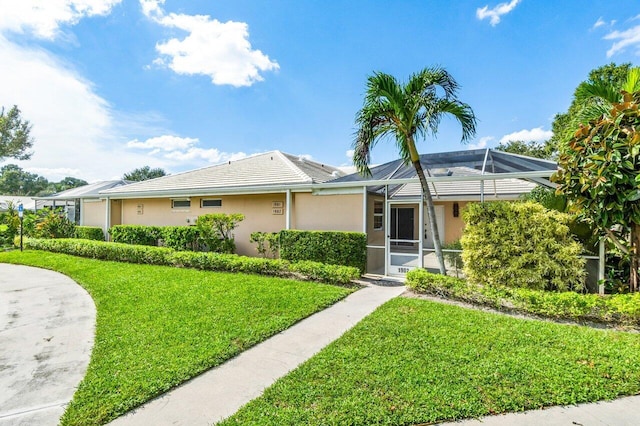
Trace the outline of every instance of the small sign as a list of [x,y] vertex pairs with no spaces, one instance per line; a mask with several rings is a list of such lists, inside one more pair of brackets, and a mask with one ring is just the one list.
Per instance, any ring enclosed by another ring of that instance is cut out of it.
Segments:
[[23,204],[19,204],[18,207],[18,215],[20,218],[23,217],[24,209]]
[[277,208],[283,208],[284,206],[284,202],[280,201],[273,201],[272,204],[272,208],[276,209]]
[[272,211],[272,215],[283,215],[284,211],[282,208],[273,208]]
[[142,204],[137,204],[137,215],[143,215],[144,207],[144,205]]

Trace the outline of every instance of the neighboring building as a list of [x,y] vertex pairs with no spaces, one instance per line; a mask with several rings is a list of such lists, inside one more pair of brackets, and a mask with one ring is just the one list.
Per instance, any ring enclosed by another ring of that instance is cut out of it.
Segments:
[[48,196],[36,197],[32,197],[36,204],[36,208],[39,209],[46,207],[57,208],[64,208],[69,219],[79,225],[94,226],[103,227],[105,220],[105,209],[106,203],[100,194],[101,191],[129,184],[130,182],[123,180],[111,180],[107,181],[102,181],[70,189]]
[[10,206],[16,209],[22,203],[24,210],[35,210],[35,201],[29,196],[20,196],[4,195],[0,195],[0,212],[4,212],[8,211]]
[[[275,232],[285,229],[354,231],[367,233],[368,239],[368,272],[401,276],[413,267],[435,265],[430,234],[420,186],[412,166],[398,160],[371,168],[372,176],[365,178],[357,174],[342,176],[340,169],[277,151],[273,151],[235,161],[101,191],[95,209],[87,209],[89,204],[84,203],[83,223],[102,226],[105,230],[116,224],[167,225],[192,225],[199,215],[216,212],[245,214],[245,219],[234,232],[239,254],[256,255],[255,246],[249,242],[249,235],[254,231]],[[487,149],[421,155],[421,161],[425,168],[436,208],[436,220],[442,242],[448,243],[460,238],[463,226],[461,212],[468,202],[517,199],[538,184],[553,186],[548,179],[557,168],[556,163]]]

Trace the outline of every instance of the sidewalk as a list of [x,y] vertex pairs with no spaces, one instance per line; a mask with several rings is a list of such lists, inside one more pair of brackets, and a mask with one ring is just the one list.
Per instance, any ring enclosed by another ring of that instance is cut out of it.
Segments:
[[264,389],[311,357],[352,327],[382,304],[404,292],[405,286],[389,286],[367,285],[336,304],[307,318],[290,328],[259,344],[225,363],[193,379],[115,420],[110,424],[114,426],[141,425],[209,425],[233,414],[243,405],[262,394]]
[[24,266],[0,264],[0,425],[30,425],[55,426],[85,374],[94,340],[95,308],[93,301],[87,292],[68,277],[52,271]]
[[535,410],[519,413],[512,413],[485,417],[475,420],[465,420],[457,422],[442,423],[441,426],[509,426],[513,425],[524,426],[572,426],[576,425],[589,426],[635,426],[640,424],[640,396],[632,396],[618,399],[613,401],[582,404],[575,406],[557,406],[539,410]]

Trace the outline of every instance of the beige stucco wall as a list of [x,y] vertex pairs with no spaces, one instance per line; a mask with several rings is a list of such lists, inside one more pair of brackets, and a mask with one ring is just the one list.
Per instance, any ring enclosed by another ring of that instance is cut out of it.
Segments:
[[[387,226],[387,219],[384,213],[385,209],[384,203],[385,201],[384,197],[378,196],[368,195],[367,204],[367,239],[368,245],[381,246],[385,246],[385,230]],[[383,228],[378,230],[374,229],[374,201],[379,201],[383,203]]]
[[104,228],[105,222],[105,200],[91,201],[83,200],[81,208],[82,210],[82,225],[87,226],[95,226],[99,227]]
[[[191,208],[171,209],[171,199],[151,199],[123,200],[122,217],[122,223],[129,224],[165,226],[183,226],[194,222],[197,216],[210,213],[241,213],[246,217],[234,231],[237,253],[245,255],[257,255],[255,244],[249,243],[250,235],[254,231],[271,232],[276,232],[285,228],[285,194],[269,194],[265,195],[190,197]],[[200,207],[201,198],[222,199],[222,207]],[[272,202],[282,202],[282,214],[273,214]],[[142,205],[141,214],[138,213],[138,205]]]
[[445,227],[445,244],[461,239],[464,227],[464,223],[462,217],[463,210],[468,203],[463,201],[457,202],[459,206],[459,217],[453,217],[453,208],[454,202],[437,203],[444,205]]
[[323,195],[313,195],[309,193],[296,193],[294,196],[294,210],[292,228],[303,230],[351,231],[356,232],[363,232],[363,216],[362,212],[363,198],[363,194]]

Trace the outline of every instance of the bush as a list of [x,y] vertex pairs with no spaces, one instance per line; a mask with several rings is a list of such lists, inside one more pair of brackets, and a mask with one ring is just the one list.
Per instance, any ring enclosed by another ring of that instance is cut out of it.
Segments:
[[250,234],[250,242],[257,245],[256,249],[262,257],[277,257],[279,249],[280,243],[280,233],[254,232]]
[[166,226],[160,228],[161,238],[164,246],[180,251],[188,250],[191,251],[195,251],[199,249],[199,230],[193,226]]
[[156,246],[158,245],[158,241],[161,237],[161,227],[155,226],[131,225],[115,225],[108,230],[113,242],[136,245]]
[[196,226],[199,232],[201,241],[206,245],[209,251],[221,253],[235,253],[235,245],[234,236],[232,232],[244,218],[244,215],[237,213],[231,214],[215,213],[213,214],[207,214],[199,216],[196,221]]
[[423,269],[415,269],[406,274],[406,285],[414,291],[476,304],[490,306],[499,310],[520,312],[544,316],[559,319],[569,319],[579,321],[592,321],[613,324],[640,326],[640,293],[601,296],[596,294],[580,294],[572,291],[554,292],[522,288],[492,287],[482,286],[460,279],[431,273]]
[[42,250],[98,259],[134,263],[140,263],[194,268],[203,270],[250,273],[278,276],[298,277],[302,275],[310,279],[329,283],[346,284],[360,276],[358,268],[323,264],[315,262],[306,262],[292,263],[278,259],[271,259],[255,258],[221,253],[178,251],[169,248],[75,239],[64,239],[50,240],[29,238],[24,241],[25,248],[29,249]]
[[579,256],[583,251],[582,245],[572,239],[567,225],[571,216],[555,211],[548,210],[536,202],[497,202],[470,204],[462,215],[466,225],[461,241],[463,248],[464,273],[471,282],[484,285],[517,287],[563,291],[568,290],[583,290],[585,277],[584,260]]
[[55,210],[46,208],[38,211],[35,221],[35,228],[32,233],[35,238],[72,238],[75,234],[75,224],[68,219],[64,211]]
[[76,226],[75,229],[74,237],[80,239],[86,239],[91,240],[104,241],[104,234],[102,228],[89,226]]
[[366,234],[354,232],[326,231],[314,231],[284,230],[280,233],[280,258],[294,262],[304,260],[319,262],[328,264],[350,266],[358,268],[361,273],[365,272],[367,260],[366,239]]

